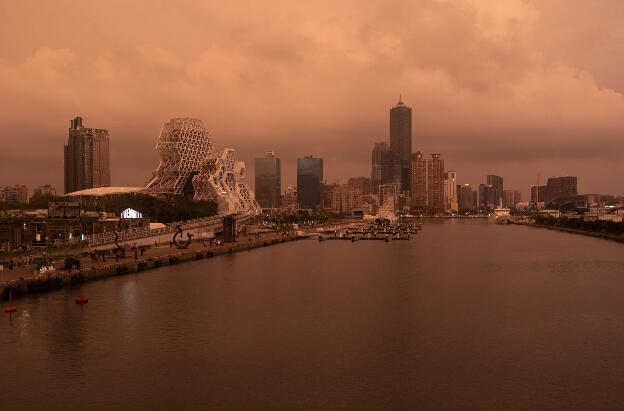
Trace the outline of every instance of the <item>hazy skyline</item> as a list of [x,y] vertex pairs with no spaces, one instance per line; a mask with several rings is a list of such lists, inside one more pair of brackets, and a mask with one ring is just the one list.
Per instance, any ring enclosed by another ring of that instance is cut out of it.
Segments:
[[176,116],[200,117],[219,145],[235,148],[249,170],[249,182],[253,185],[253,158],[273,149],[282,160],[282,188],[296,184],[296,158],[311,154],[323,158],[326,180],[344,182],[351,176],[370,176],[371,151],[376,141],[388,141],[388,111],[400,94],[413,111],[413,150],[442,153],[447,169],[458,171],[458,183],[484,183],[486,174],[503,175],[506,188],[521,189],[525,201],[538,172],[543,176],[578,175],[580,193],[624,194],[619,160],[624,152],[624,80],[617,71],[624,58],[622,50],[624,6],[616,0],[573,2],[558,0],[523,1],[427,0],[387,2],[240,2],[230,4],[203,2],[124,2],[88,3],[73,1],[41,2],[3,2],[0,9],[6,21],[0,28],[0,92],[5,103],[0,114],[0,184],[54,185],[60,193],[63,185],[63,151],[71,118],[82,115],[86,126],[110,130],[112,185],[143,185],[159,161],[154,148],[162,123]]

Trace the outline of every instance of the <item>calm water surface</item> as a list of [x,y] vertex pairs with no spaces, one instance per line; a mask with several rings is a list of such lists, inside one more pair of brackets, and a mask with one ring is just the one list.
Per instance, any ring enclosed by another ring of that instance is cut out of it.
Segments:
[[621,408],[624,398],[624,245],[603,240],[525,227],[500,226],[479,222],[451,222],[426,225],[415,240],[391,242],[302,241],[85,284],[84,291],[91,301],[83,308],[72,302],[80,290],[75,287],[16,300],[19,312],[0,317],[0,356],[3,382],[0,386],[0,409],[46,408],[155,409],[345,409],[560,409]]

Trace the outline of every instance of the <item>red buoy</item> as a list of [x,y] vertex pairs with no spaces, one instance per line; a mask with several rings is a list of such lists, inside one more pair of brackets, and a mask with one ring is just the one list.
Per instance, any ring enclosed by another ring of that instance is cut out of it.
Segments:
[[82,287],[81,289],[81,295],[80,297],[75,299],[75,301],[77,304],[81,304],[88,303],[88,298],[84,298],[83,296]]
[[16,308],[14,307],[12,307],[12,292],[10,292],[9,305],[9,307],[5,308],[5,312],[11,313],[16,311]]

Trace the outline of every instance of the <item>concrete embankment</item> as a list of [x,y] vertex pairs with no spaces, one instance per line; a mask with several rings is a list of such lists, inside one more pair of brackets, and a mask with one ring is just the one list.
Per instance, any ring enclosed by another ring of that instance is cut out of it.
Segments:
[[124,261],[105,263],[73,270],[60,270],[44,273],[32,278],[20,278],[8,281],[0,284],[0,298],[8,299],[10,291],[13,297],[38,292],[61,288],[66,286],[113,276],[148,270],[164,266],[178,264],[184,262],[209,258],[221,255],[234,253],[255,248],[279,244],[284,242],[297,240],[296,235],[276,238],[266,238],[247,242],[227,243],[223,246],[188,250],[180,250],[148,258],[128,259]]
[[611,234],[599,232],[576,229],[564,227],[539,224],[525,224],[525,225],[536,228],[543,228],[563,232],[583,235],[598,238],[619,242],[624,242],[624,236],[615,234]]

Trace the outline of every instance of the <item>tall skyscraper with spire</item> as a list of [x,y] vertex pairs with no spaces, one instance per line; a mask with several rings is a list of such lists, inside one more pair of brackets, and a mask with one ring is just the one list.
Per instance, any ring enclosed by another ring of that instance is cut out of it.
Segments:
[[399,101],[395,106],[390,109],[390,150],[398,157],[401,167],[401,191],[409,190],[411,186],[410,181],[410,168],[412,153],[412,112],[411,108],[405,105],[400,95]]

